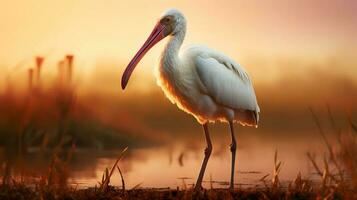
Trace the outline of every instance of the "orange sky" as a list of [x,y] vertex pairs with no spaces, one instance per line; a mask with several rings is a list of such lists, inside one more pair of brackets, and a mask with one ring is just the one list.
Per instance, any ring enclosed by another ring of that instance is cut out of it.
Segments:
[[[16,0],[10,1],[0,0],[0,45],[0,67],[11,68],[24,59],[24,65],[30,66],[32,57],[37,54],[48,56],[49,62],[55,62],[64,54],[69,52],[77,55],[77,65],[82,66],[81,73],[85,74],[90,72],[98,60],[109,59],[116,63],[122,63],[117,67],[122,70],[145,40],[161,13],[167,9],[173,7],[180,9],[186,16],[188,20],[188,33],[184,44],[198,43],[206,45],[224,52],[242,63],[252,75],[261,78],[261,68],[270,69],[269,66],[247,66],[245,62],[253,57],[273,59],[280,57],[293,57],[298,59],[313,60],[325,59],[330,56],[349,54],[357,49],[357,2],[353,0],[303,0],[299,1],[271,0],[267,1],[253,0],[248,1],[242,0],[211,1],[205,0],[191,1],[187,0],[163,1],[146,1],[132,0],[128,1],[110,0],[63,0],[59,1],[39,0]],[[163,45],[162,43],[155,48],[143,59],[141,66],[155,66]],[[142,67],[135,74],[147,74],[152,71],[152,67]],[[270,72],[275,72],[272,67]]]

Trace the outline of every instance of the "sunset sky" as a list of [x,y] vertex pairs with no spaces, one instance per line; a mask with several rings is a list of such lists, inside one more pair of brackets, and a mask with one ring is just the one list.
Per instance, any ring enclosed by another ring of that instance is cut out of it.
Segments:
[[[159,16],[166,10],[170,8],[178,8],[186,15],[188,22],[188,30],[186,39],[184,44],[203,44],[226,53],[245,66],[252,76],[260,80],[271,80],[276,70],[271,62],[280,58],[311,62],[320,62],[337,57],[344,62],[351,62],[357,49],[357,1],[351,0],[306,0],[296,1],[276,0],[262,1],[258,0],[192,1],[187,0],[165,1],[146,1],[132,0],[128,1],[110,0],[101,1],[93,0],[63,0],[59,1],[37,0],[17,0],[9,1],[1,0],[0,17],[0,66],[8,72],[19,63],[25,67],[31,67],[33,55],[42,55],[48,58],[47,63],[55,63],[66,53],[75,53],[80,71],[83,75],[90,74],[98,63],[104,60],[113,63],[112,69],[118,70],[118,76],[144,41],[152,29]],[[135,73],[139,76],[151,76],[151,72],[163,47],[163,42],[151,50],[143,60]],[[343,73],[350,74],[357,71],[352,67],[338,67]],[[334,67],[327,64],[326,67]]]

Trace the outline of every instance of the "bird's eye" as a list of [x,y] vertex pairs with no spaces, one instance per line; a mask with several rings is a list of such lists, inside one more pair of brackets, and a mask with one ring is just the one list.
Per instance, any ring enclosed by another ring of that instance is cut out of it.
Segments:
[[162,23],[167,24],[171,23],[172,20],[171,17],[166,17],[162,19],[161,22]]

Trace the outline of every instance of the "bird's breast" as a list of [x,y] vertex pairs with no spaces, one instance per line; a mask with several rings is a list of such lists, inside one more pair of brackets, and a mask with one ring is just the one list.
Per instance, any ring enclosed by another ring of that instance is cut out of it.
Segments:
[[177,105],[181,109],[188,113],[192,113],[192,111],[195,106],[195,100],[197,100],[197,96],[199,93],[194,79],[188,69],[186,69],[183,67],[180,69],[172,67],[171,68],[167,67],[159,67],[156,73],[157,83],[161,88],[166,96],[172,103]]

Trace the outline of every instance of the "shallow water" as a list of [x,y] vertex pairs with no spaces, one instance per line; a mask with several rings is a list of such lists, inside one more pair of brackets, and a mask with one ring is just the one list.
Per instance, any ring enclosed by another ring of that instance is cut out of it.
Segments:
[[[324,147],[319,137],[271,138],[244,135],[238,139],[238,145],[236,165],[235,180],[238,187],[253,187],[262,184],[261,178],[268,174],[267,181],[271,180],[274,164],[274,154],[276,149],[278,152],[278,161],[282,161],[282,169],[279,177],[282,182],[294,180],[299,172],[306,178],[314,179],[319,178],[313,174],[314,170],[306,155],[307,152],[313,152],[319,155],[323,155]],[[196,145],[188,144],[183,140],[163,145],[159,145],[150,147],[134,148],[129,148],[119,164],[123,174],[127,188],[131,188],[139,184],[143,187],[165,188],[188,187],[195,182],[204,156],[203,151],[205,144],[199,140]],[[101,179],[104,171],[106,167],[111,167],[120,154],[120,150],[108,151],[88,149],[82,149],[76,148],[68,167],[69,171],[69,177],[68,182],[79,187],[95,186]],[[211,183],[215,187],[227,187],[230,176],[231,155],[228,146],[229,142],[225,140],[213,140],[213,152],[208,164],[204,179],[204,187],[210,187]],[[50,157],[42,154],[36,150],[32,150],[25,156],[20,158],[14,155],[8,162],[11,166],[13,175],[25,174],[28,176],[38,177],[47,173],[50,162]],[[116,169],[110,183],[115,186],[121,186],[121,177]],[[2,158],[5,159],[4,152]]]
[[[323,152],[323,146],[318,138],[309,138],[308,143],[306,138],[300,138],[287,141],[283,139],[273,140],[246,138],[242,138],[238,143],[235,179],[237,185],[244,187],[256,186],[263,184],[260,180],[264,175],[271,174],[266,178],[267,182],[271,180],[274,164],[274,158],[275,148],[278,152],[278,161],[282,161],[282,169],[280,175],[280,180],[285,181],[294,180],[299,172],[305,177],[312,179],[317,178],[311,165],[307,159],[306,152],[315,152],[319,154]],[[129,149],[119,165],[123,173],[127,188],[131,188],[138,184],[142,187],[149,187],[162,188],[169,187],[173,188],[180,187],[187,187],[194,183],[199,171],[203,157],[204,143],[195,148],[188,149],[182,144],[175,144],[156,147],[152,147],[137,149]],[[80,187],[94,186],[100,181],[105,168],[113,165],[120,151],[98,151],[77,149],[73,160],[70,165],[70,177],[69,182]],[[226,187],[230,174],[230,169],[231,155],[227,144],[221,143],[215,143],[213,153],[209,161],[204,179],[204,186],[209,187],[212,179],[214,187]],[[121,180],[118,171],[116,170],[111,180],[111,184],[117,186],[121,186]]]

